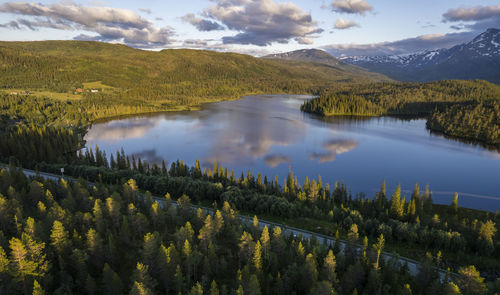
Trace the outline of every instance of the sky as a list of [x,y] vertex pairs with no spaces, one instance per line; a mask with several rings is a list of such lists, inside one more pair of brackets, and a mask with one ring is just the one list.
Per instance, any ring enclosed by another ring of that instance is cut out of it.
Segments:
[[489,28],[500,28],[500,1],[458,0],[256,0],[101,0],[95,1],[75,0],[24,2],[0,0],[0,41],[64,40],[89,40],[124,44],[141,49],[158,50],[169,48],[187,48],[237,52],[259,56],[266,54],[313,48],[323,49],[336,56],[402,54],[449,47],[472,40],[477,35]]

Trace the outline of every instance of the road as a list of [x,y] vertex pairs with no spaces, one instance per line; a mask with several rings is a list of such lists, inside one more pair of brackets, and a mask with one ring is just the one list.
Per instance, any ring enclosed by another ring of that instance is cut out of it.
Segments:
[[[310,239],[314,237],[320,242],[331,246],[335,243],[335,239],[332,237],[297,228],[287,226],[283,224],[273,222],[259,219],[259,228],[263,229],[266,225],[270,229],[279,226],[282,230],[283,234],[288,235],[292,235],[295,237],[301,237],[305,239]],[[384,251],[381,256],[386,262],[392,258],[396,259],[402,264],[408,264],[409,272],[413,275],[417,275],[419,271],[419,267],[421,263],[415,260]],[[52,174],[50,173],[38,172],[27,169],[23,169],[24,174],[29,177],[34,177],[38,176],[55,181],[60,181],[61,175]],[[193,209],[201,208],[210,214],[214,214],[214,209],[197,205],[192,205]],[[253,218],[239,214],[239,218],[244,222],[249,224],[253,223]],[[162,208],[167,204],[166,203],[165,198],[154,197],[154,200],[158,202]],[[443,269],[438,269],[442,282],[445,278],[447,271]],[[339,240],[341,251],[345,248],[347,241],[343,240]],[[72,181],[77,181],[76,179],[65,176],[64,179]],[[456,277],[459,275],[450,271],[450,277]],[[172,206],[177,206],[177,202],[172,202]],[[0,168],[9,168],[3,165],[0,165]],[[89,182],[90,186],[96,184]],[[356,245],[359,249],[362,245]]]

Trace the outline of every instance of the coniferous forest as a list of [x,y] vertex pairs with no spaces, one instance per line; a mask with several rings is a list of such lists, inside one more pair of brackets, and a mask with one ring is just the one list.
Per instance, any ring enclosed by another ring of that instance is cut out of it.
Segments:
[[[83,149],[85,129],[94,122],[118,116],[194,108],[201,103],[239,97],[251,93],[307,93],[320,95],[301,106],[304,111],[326,115],[407,115],[428,117],[428,128],[448,135],[498,145],[500,87],[483,81],[445,81],[422,84],[387,82],[381,76],[346,72],[314,64],[258,60],[243,55],[188,51],[143,52],[119,45],[109,45],[92,42],[42,42],[36,43],[0,43],[0,80],[4,88],[0,96],[0,161],[10,167],[0,167],[0,294],[347,294],[495,294],[500,292],[500,239],[497,231],[500,218],[497,213],[461,208],[457,195],[450,205],[434,205],[432,189],[416,184],[407,200],[400,188],[387,192],[384,181],[375,195],[353,194],[344,183],[325,184],[319,176],[300,183],[292,172],[284,179],[269,179],[256,171],[236,174],[215,162],[211,168],[189,167],[180,160],[169,164],[153,164],[120,151],[108,155],[97,147]],[[286,225],[333,237],[335,243],[328,245],[316,239],[287,234]],[[39,177],[27,178],[20,167],[59,174],[64,167],[66,180],[53,181]],[[416,260],[419,266],[413,273],[397,254]],[[259,228],[259,218],[283,225]],[[253,222],[248,222],[240,216],[253,217]],[[89,83],[99,90],[91,93]]]
[[488,82],[476,80],[477,81],[446,81],[423,83],[386,83],[368,84],[346,87],[339,86],[323,91],[318,97],[303,104],[301,108],[304,112],[314,113],[322,116],[343,115],[368,116],[382,116],[386,115],[403,116],[428,117],[428,129],[454,137],[483,143],[500,148],[500,120],[498,120],[498,111],[500,104],[500,87]]

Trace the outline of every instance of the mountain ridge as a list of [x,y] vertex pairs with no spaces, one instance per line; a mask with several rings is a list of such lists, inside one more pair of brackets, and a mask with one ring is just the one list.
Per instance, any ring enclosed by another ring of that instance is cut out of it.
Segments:
[[483,79],[500,85],[500,30],[495,28],[490,28],[477,36],[472,40],[468,42],[460,44],[448,49],[443,49],[429,50],[407,54],[399,55],[371,56],[353,56],[343,57],[338,60],[348,63],[359,66],[372,71],[384,74],[393,79],[403,81],[425,82],[437,80],[456,79]]
[[375,79],[386,81],[392,80],[382,74],[371,71],[361,67],[344,62],[336,58],[331,55],[326,51],[318,49],[302,49],[293,51],[267,55],[260,58],[265,59],[279,61],[287,61],[304,62],[316,64],[321,64],[340,71],[354,73],[361,75],[364,75],[372,77]]

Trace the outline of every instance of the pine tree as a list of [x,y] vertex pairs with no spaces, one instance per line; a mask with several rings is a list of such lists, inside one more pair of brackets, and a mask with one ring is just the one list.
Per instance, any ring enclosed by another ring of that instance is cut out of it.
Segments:
[[70,244],[68,237],[69,236],[62,223],[56,220],[57,221],[54,221],[50,236],[51,240],[51,244],[59,255],[62,255],[65,250]]
[[256,215],[254,215],[252,223],[253,228],[258,231],[259,227],[259,221]]
[[44,295],[45,293],[41,286],[40,285],[37,280],[34,280],[33,287],[33,289],[32,294],[35,295]]
[[480,247],[482,251],[489,254],[493,253],[494,249],[493,238],[497,230],[496,228],[496,224],[490,220],[489,220],[484,223],[481,224],[478,234],[479,238],[478,242]]
[[207,215],[205,219],[203,227],[201,228],[199,232],[198,239],[200,239],[204,249],[207,249],[208,245],[213,238],[214,236],[214,226],[211,215]]
[[184,280],[182,271],[180,265],[177,265],[176,270],[174,276],[175,290],[178,294],[179,293],[183,290]]
[[195,164],[194,173],[194,177],[197,178],[201,178],[202,174],[201,175],[201,170],[200,163],[198,159],[196,159]]
[[143,284],[136,281],[134,281],[133,285],[129,293],[129,295],[153,295],[154,293],[149,289],[143,285]]
[[7,273],[9,264],[9,261],[5,252],[1,245],[0,248],[0,281],[2,277],[2,276]]
[[214,215],[214,219],[213,221],[215,234],[219,234],[222,230],[224,225],[224,219],[220,211],[218,210],[217,209]]
[[190,292],[187,294],[192,295],[203,295],[203,289],[200,283],[199,282],[195,282],[197,283],[192,287]]
[[240,239],[239,247],[240,249],[240,256],[242,261],[251,263],[252,258],[254,250],[254,247],[255,243],[253,242],[253,238],[251,234],[245,231],[244,231]]
[[457,284],[464,295],[478,295],[485,294],[487,290],[484,282],[484,278],[481,277],[479,273],[474,266],[468,266],[466,267],[462,267],[458,269],[459,278],[456,280]]
[[36,239],[36,228],[35,221],[32,217],[28,217],[27,221],[26,219],[26,224],[24,230],[24,232],[32,238],[32,239]]
[[453,282],[448,282],[445,286],[443,292],[444,295],[462,295],[458,286]]
[[379,265],[380,257],[384,247],[385,241],[383,234],[380,234],[379,238],[377,239],[377,243],[373,244],[373,248],[376,252],[376,260],[374,264],[374,268],[377,269],[379,269]]
[[219,290],[217,284],[215,280],[213,280],[211,284],[210,291],[209,290],[209,295],[219,295]]
[[452,202],[450,206],[451,206],[451,210],[452,214],[455,214],[455,216],[458,212],[458,193],[455,192]]
[[311,253],[310,253],[306,255],[305,262],[302,272],[302,279],[303,289],[305,290],[309,290],[316,284],[318,277],[318,273],[316,260],[313,254]]
[[148,266],[138,262],[134,271],[132,275],[132,281],[134,281],[140,283],[146,288],[152,291],[155,290],[157,283],[149,274],[148,272],[149,268]]
[[273,232],[271,243],[273,251],[276,253],[282,253],[285,248],[285,242],[282,235],[282,231],[280,227],[279,226],[275,226],[277,227],[274,227]]
[[48,263],[45,258],[46,257],[43,253],[45,244],[36,242],[32,240],[27,235],[23,234],[22,241],[16,238],[12,238],[9,242],[11,251],[10,256],[12,275],[18,281],[22,282],[26,294],[28,286],[26,284],[28,278],[35,277],[44,277],[45,274],[48,268]]
[[156,233],[147,233],[144,237],[144,239],[142,249],[142,261],[148,265],[148,267],[153,268],[151,269],[156,270],[157,254],[159,250],[159,245],[160,241],[159,234],[155,232]]
[[262,253],[265,261],[268,261],[269,259],[269,253],[271,245],[270,244],[270,238],[268,229],[267,224],[266,227],[265,225],[261,234],[260,241],[260,242],[262,246]]
[[335,271],[336,267],[336,258],[332,250],[329,250],[329,251],[326,257],[325,257],[323,266],[325,275],[325,279],[332,283],[336,283],[337,280]]
[[398,219],[402,217],[403,213],[404,207],[401,206],[401,185],[398,185],[395,192],[392,197],[390,205],[390,212],[393,217]]
[[258,273],[261,269],[262,271],[262,249],[260,241],[257,241],[255,245],[253,256],[253,264]]

